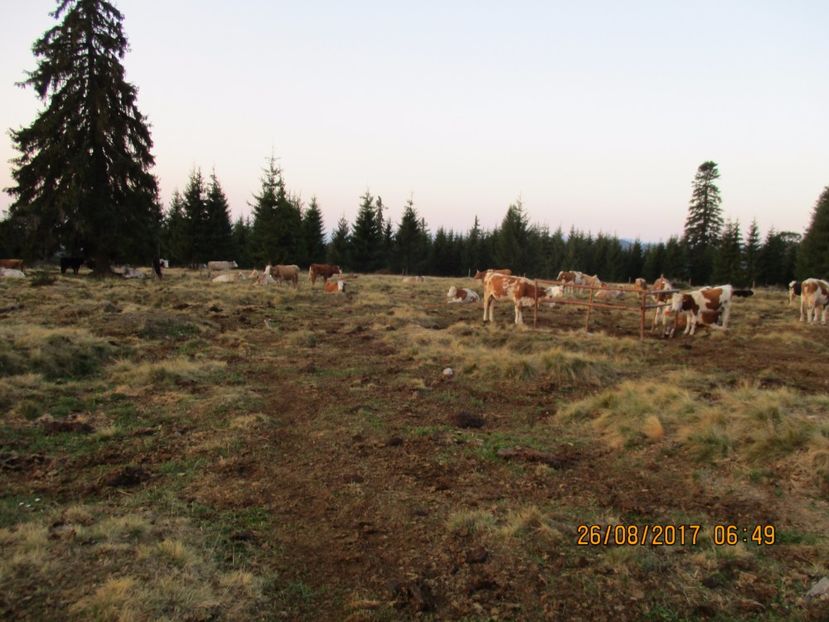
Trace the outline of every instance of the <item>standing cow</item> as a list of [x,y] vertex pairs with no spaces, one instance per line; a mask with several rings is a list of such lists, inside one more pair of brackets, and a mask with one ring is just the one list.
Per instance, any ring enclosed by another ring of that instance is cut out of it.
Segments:
[[821,311],[821,323],[826,325],[827,307],[829,304],[829,282],[820,279],[812,278],[808,278],[802,282],[801,289],[801,308],[800,321],[807,321],[810,323],[817,323],[818,311]]
[[328,264],[320,264],[312,263],[309,268],[309,278],[312,285],[315,284],[317,277],[322,277],[325,284],[329,278],[334,275],[342,275],[342,271],[338,265]]

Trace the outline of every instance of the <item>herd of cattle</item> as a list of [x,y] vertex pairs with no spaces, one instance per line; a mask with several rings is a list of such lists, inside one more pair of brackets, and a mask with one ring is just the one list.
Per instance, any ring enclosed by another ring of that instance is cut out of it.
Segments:
[[[608,302],[631,294],[648,302],[648,308],[655,308],[651,330],[656,332],[661,322],[663,336],[673,337],[679,329],[687,335],[694,335],[699,324],[723,331],[728,327],[732,300],[736,297],[747,297],[754,294],[751,289],[736,289],[729,284],[683,292],[675,290],[670,282],[662,276],[649,286],[644,278],[637,278],[631,286],[610,286],[601,282],[599,278],[574,271],[561,271],[554,285],[543,287],[537,281],[513,275],[510,269],[491,269],[484,272],[478,271],[474,277],[483,282],[483,322],[494,321],[494,302],[504,299],[513,302],[515,324],[523,324],[523,308],[533,306],[537,303],[554,306],[569,296],[577,296],[577,290],[590,292],[592,300]],[[816,322],[818,311],[821,311],[821,322],[825,325],[829,296],[829,282],[809,277],[801,283],[794,281],[789,285],[789,304],[797,294],[801,296],[801,321]],[[474,289],[453,287],[447,291],[447,302],[452,303],[480,302],[481,298]]]
[[[644,278],[637,278],[631,286],[606,285],[597,277],[574,271],[561,271],[552,285],[540,286],[537,281],[515,275],[508,269],[491,269],[476,272],[474,278],[483,282],[483,297],[471,288],[452,286],[447,293],[447,303],[476,303],[483,300],[483,322],[494,321],[494,303],[499,300],[510,300],[514,305],[514,324],[523,324],[523,309],[538,303],[553,306],[560,302],[577,302],[580,292],[588,292],[592,301],[605,303],[633,295],[655,310],[651,328],[654,333],[661,323],[663,336],[671,337],[679,330],[694,336],[698,324],[721,330],[728,328],[732,298],[752,296],[753,292],[747,289],[737,289],[728,284],[680,293],[663,275],[649,286]],[[789,284],[788,300],[791,306],[796,296],[800,296],[800,320],[816,323],[820,312],[822,325],[826,323],[829,300],[829,282],[814,277],[801,282],[793,281]],[[267,265],[261,273],[254,268],[247,279],[258,285],[286,283],[298,287],[300,271],[299,265]],[[309,268],[308,275],[312,286],[322,278],[324,291],[330,293],[346,292],[347,284],[340,266],[314,263]],[[244,279],[235,261],[212,261],[204,265],[213,282],[222,283],[237,282]],[[0,259],[0,278],[20,279],[25,278],[21,259]],[[65,257],[61,259],[61,273],[71,269],[77,274],[83,259]],[[146,275],[128,266],[112,267],[113,272],[127,278],[140,278]],[[170,266],[166,260],[156,259],[153,263],[154,272],[161,278],[161,268]],[[403,278],[404,285],[424,282],[423,276],[408,276]],[[220,272],[213,278],[212,272]]]

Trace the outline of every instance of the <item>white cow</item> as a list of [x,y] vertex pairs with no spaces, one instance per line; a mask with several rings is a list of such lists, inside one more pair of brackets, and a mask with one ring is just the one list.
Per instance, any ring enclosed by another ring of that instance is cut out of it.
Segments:
[[447,295],[447,303],[463,303],[478,302],[480,299],[479,295],[474,290],[467,288],[457,288],[453,286],[449,288]]
[[239,267],[236,261],[210,261],[206,264],[209,271],[225,271],[234,269]]
[[800,320],[815,324],[817,321],[818,311],[821,311],[821,323],[826,325],[827,309],[829,305],[829,282],[820,279],[812,278],[808,278],[802,282],[801,289],[801,311]]
[[0,267],[0,278],[4,278],[21,279],[25,278],[25,274],[22,270],[10,268],[4,268]]

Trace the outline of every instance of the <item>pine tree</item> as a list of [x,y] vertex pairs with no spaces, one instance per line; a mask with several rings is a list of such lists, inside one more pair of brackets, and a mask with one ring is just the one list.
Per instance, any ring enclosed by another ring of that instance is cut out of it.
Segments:
[[719,284],[729,284],[742,285],[745,279],[743,271],[742,260],[743,251],[739,223],[735,221],[726,223],[722,231],[715,254],[712,280]]
[[186,264],[190,256],[190,239],[188,235],[187,219],[184,210],[184,202],[180,193],[176,190],[173,195],[169,210],[164,219],[162,230],[162,256],[179,265]]
[[188,242],[186,248],[188,252],[186,259],[187,263],[205,263],[215,258],[209,246],[207,223],[206,190],[203,177],[199,168],[195,169],[190,176],[182,198],[186,226],[185,229]]
[[206,191],[205,208],[205,228],[206,248],[212,258],[218,258],[222,260],[235,260],[229,204],[214,171],[211,175],[209,184]]
[[720,176],[716,162],[708,161],[700,165],[692,185],[692,194],[684,231],[684,242],[688,250],[690,276],[694,283],[703,283],[710,279],[715,249],[723,223],[720,192],[715,182]]
[[495,246],[495,258],[499,268],[511,268],[514,274],[521,274],[526,273],[529,261],[527,249],[529,237],[529,228],[526,215],[520,199],[515,203],[510,205],[500,227],[496,233]]
[[16,185],[7,191],[15,198],[10,210],[13,217],[23,219],[29,235],[40,241],[38,255],[45,258],[61,244],[74,252],[81,250],[96,258],[96,272],[108,273],[111,259],[145,260],[156,252],[161,219],[156,179],[149,171],[153,165],[152,142],[146,119],[136,107],[137,88],[126,81],[122,60],[129,46],[122,28],[123,15],[107,0],[59,0],[52,17],[62,22],[45,33],[32,47],[39,64],[21,85],[32,87],[46,106],[30,126],[10,131],[15,147],[21,155],[14,159],[12,175]]
[[254,267],[251,243],[251,233],[252,227],[249,219],[244,219],[240,216],[234,223],[232,229],[233,255],[239,267],[244,268]]
[[755,218],[751,224],[747,233],[745,243],[743,249],[743,265],[745,278],[748,284],[752,286],[757,282],[759,274],[759,258],[761,245],[760,240],[759,227]]
[[393,268],[400,271],[404,274],[420,274],[426,267],[428,242],[424,239],[426,235],[422,227],[411,197],[406,205],[394,238]]
[[261,189],[260,194],[254,196],[255,201],[252,205],[253,222],[251,233],[251,254],[256,266],[272,263],[272,252],[278,248],[280,233],[277,212],[277,207],[287,201],[285,189],[281,171],[276,165],[275,157],[269,159],[261,181]]
[[813,210],[811,221],[802,240],[797,257],[797,269],[798,280],[813,277],[824,279],[829,277],[829,187],[825,187]]
[[324,230],[321,212],[317,202],[316,197],[312,197],[308,208],[304,213],[302,217],[302,226],[303,240],[305,248],[305,259],[307,263],[321,263],[325,261],[326,257],[326,247],[324,237]]
[[331,242],[328,247],[328,262],[339,266],[344,269],[351,266],[350,257],[349,255],[351,242],[350,237],[350,228],[348,222],[343,215],[338,221],[337,226],[331,237]]
[[379,224],[378,212],[375,208],[373,198],[368,190],[361,198],[360,208],[356,217],[350,241],[350,260],[354,269],[359,271],[370,272],[377,270],[380,266],[382,238],[382,230]]

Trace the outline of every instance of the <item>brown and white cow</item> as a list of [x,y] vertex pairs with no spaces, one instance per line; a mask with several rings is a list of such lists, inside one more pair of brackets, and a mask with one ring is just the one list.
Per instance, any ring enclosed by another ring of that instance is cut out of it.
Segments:
[[312,263],[309,268],[309,278],[312,285],[315,284],[317,277],[322,277],[324,282],[327,283],[328,278],[334,275],[342,275],[342,271],[339,266],[331,264],[320,264]]
[[638,290],[647,291],[647,282],[645,278],[639,277],[634,280],[634,288]]
[[483,281],[488,274],[493,273],[500,274],[508,276],[512,275],[511,269],[488,269],[484,271],[477,270],[473,278],[477,280],[481,280]]
[[0,259],[0,267],[2,268],[22,270],[24,263],[22,259]]
[[525,278],[505,275],[497,273],[489,273],[484,279],[484,322],[494,321],[494,304],[496,300],[507,298],[513,301],[515,313],[514,323],[518,325],[523,324],[523,314],[522,307],[533,306],[536,298],[541,302],[546,299],[547,290],[536,286],[534,282]]
[[347,283],[341,280],[332,281],[331,282],[325,281],[323,284],[323,288],[326,293],[343,293],[346,291],[346,287]]
[[600,287],[601,288],[595,291],[594,298],[601,301],[611,301],[620,299],[625,295],[624,291],[617,289],[610,289],[607,284],[601,283]]
[[827,307],[829,304],[829,284],[827,281],[815,278],[808,278],[802,282],[801,289],[801,309],[800,320],[815,324],[817,321],[818,311],[821,311],[821,323],[826,325]]
[[[657,304],[667,305],[671,298],[671,294],[667,293],[661,293],[673,289],[672,284],[662,274],[654,283],[651,288],[652,293],[650,298]],[[665,313],[669,306],[661,306],[656,308],[652,324],[652,332],[656,331],[658,322],[661,318],[664,327],[667,321]]]
[[672,337],[677,329],[679,314],[685,314],[687,321],[684,334],[694,335],[698,324],[706,325],[719,330],[727,330],[730,313],[730,308],[733,296],[745,297],[753,295],[753,290],[736,290],[729,284],[713,287],[707,287],[687,293],[675,293],[671,299],[671,312],[676,314],[674,327],[669,332]]
[[465,303],[478,302],[480,299],[479,295],[474,290],[466,288],[457,288],[453,286],[449,288],[447,295],[447,303]]
[[578,271],[560,271],[556,279],[558,281],[562,282],[565,293],[573,294],[575,289],[572,285],[582,285],[584,281],[584,274]]
[[801,282],[794,280],[788,284],[788,304],[791,306],[793,302],[796,297],[801,295],[802,290],[802,286]]

